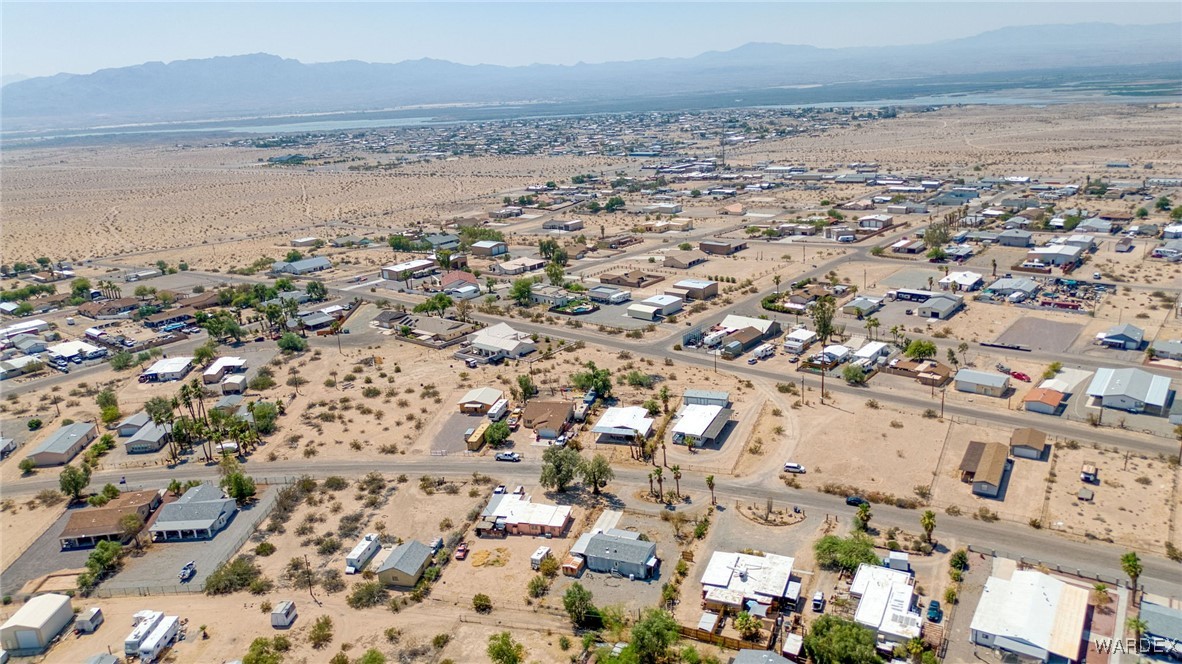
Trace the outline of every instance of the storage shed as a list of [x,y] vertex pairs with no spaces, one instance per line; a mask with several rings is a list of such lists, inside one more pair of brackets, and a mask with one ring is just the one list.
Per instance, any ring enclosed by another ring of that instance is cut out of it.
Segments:
[[955,374],[955,390],[996,397],[1003,397],[1010,387],[1010,377],[1007,375],[962,368]]
[[12,654],[34,654],[44,651],[58,634],[70,624],[74,616],[70,596],[50,593],[33,597],[0,627],[0,647]]

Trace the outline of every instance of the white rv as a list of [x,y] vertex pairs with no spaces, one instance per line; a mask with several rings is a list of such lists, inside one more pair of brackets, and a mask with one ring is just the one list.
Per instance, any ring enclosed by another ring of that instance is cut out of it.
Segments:
[[171,645],[178,635],[180,625],[178,616],[165,616],[143,642],[140,646],[138,652],[139,661],[143,664],[152,664],[157,661],[163,651]]
[[756,348],[753,352],[754,357],[761,359],[765,359],[774,356],[775,352],[774,346],[770,344],[763,344]]
[[504,417],[508,413],[509,407],[509,402],[505,399],[500,399],[492,405],[488,411],[488,418],[493,421],[498,421]]
[[348,555],[346,559],[346,574],[355,574],[361,571],[368,561],[380,550],[381,546],[378,535],[371,533],[364,536],[352,550]]
[[146,610],[138,612],[133,615],[133,631],[125,638],[125,655],[138,655],[140,647],[164,617],[162,612]]

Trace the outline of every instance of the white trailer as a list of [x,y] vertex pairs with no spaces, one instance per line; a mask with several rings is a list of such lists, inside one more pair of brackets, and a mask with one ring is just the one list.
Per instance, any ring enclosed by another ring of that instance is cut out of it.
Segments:
[[546,546],[540,546],[531,557],[531,568],[534,570],[538,570],[543,560],[551,555],[551,548]]
[[775,352],[774,346],[770,344],[762,344],[753,351],[754,358],[765,359],[774,356]]
[[277,604],[271,613],[271,621],[272,627],[284,629],[289,628],[296,619],[297,613],[295,605],[293,601],[284,600]]
[[142,644],[164,617],[163,612],[146,610],[133,614],[133,631],[125,638],[125,655],[137,655]]
[[163,651],[171,645],[178,635],[180,623],[178,616],[165,616],[143,642],[138,651],[138,657],[143,664],[152,664],[159,658]]
[[359,572],[380,549],[381,545],[378,535],[373,532],[364,536],[352,550],[348,555],[346,559],[346,574],[355,574]]
[[500,399],[492,405],[488,411],[488,418],[493,421],[498,421],[504,417],[508,413],[509,407],[509,402],[505,399]]
[[81,633],[93,633],[104,621],[104,617],[100,608],[96,607],[91,607],[78,615],[75,620],[74,628]]

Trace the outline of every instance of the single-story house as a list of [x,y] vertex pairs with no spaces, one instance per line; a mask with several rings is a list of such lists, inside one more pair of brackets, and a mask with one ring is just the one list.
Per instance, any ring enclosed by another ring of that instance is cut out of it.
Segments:
[[719,294],[719,283],[713,280],[695,279],[684,279],[673,284],[673,288],[685,293],[685,299],[701,301],[709,299]]
[[457,403],[461,412],[467,414],[485,414],[498,401],[502,399],[504,395],[503,391],[490,387],[480,387],[468,391]]
[[1023,405],[1025,410],[1042,414],[1057,415],[1065,402],[1066,396],[1063,392],[1048,388],[1038,387],[1029,391],[1023,399]]
[[1182,609],[1165,606],[1147,601],[1143,598],[1141,602],[1138,616],[1145,624],[1144,638],[1152,644],[1152,652],[1160,653],[1172,657],[1176,660],[1182,660]]
[[543,304],[549,307],[561,307],[571,302],[574,296],[564,288],[547,284],[535,283],[531,288],[531,292],[530,297],[532,302],[536,304]]
[[238,394],[242,394],[246,391],[247,385],[246,376],[242,374],[238,374],[225,378],[220,385],[220,388],[223,395]]
[[1010,454],[1015,457],[1039,460],[1045,458],[1049,448],[1046,433],[1032,428],[1020,428],[1013,430],[1010,441]]
[[758,556],[745,553],[714,551],[701,578],[702,598],[707,607],[726,608],[740,611],[746,609],[749,602],[765,607],[788,608],[794,607],[798,598],[789,590],[794,584],[798,595],[800,586],[791,582],[794,558],[771,553]]
[[52,357],[67,360],[77,357],[87,358],[88,357],[95,357],[102,349],[99,347],[81,340],[72,340],[53,345],[47,347],[47,353]]
[[368,239],[353,235],[347,235],[334,238],[329,242],[333,247],[342,248],[367,245],[372,242]]
[[1028,247],[1033,246],[1033,235],[1030,231],[1014,228],[1005,230],[998,234],[997,243],[1002,246],[1015,247]]
[[960,271],[956,272],[951,272],[937,282],[942,290],[952,290],[957,292],[966,291],[974,291],[980,288],[983,284],[983,275],[972,271]]
[[517,535],[563,537],[573,520],[570,506],[549,505],[531,502],[529,496],[516,494],[494,494],[482,512],[476,524],[476,536],[489,535],[496,536]]
[[578,219],[570,220],[562,220],[552,219],[544,222],[542,228],[545,230],[554,230],[568,232],[578,231],[584,229],[584,222]]
[[971,441],[965,452],[959,467],[962,481],[973,484],[972,493],[988,497],[997,497],[1001,490],[1006,470],[1009,464],[1009,448],[1003,443]]
[[391,281],[403,281],[412,278],[422,277],[431,273],[437,264],[433,258],[418,258],[380,268],[380,275],[383,279]]
[[818,338],[816,332],[802,328],[793,331],[785,336],[784,345],[785,351],[796,354],[802,354]]
[[490,266],[489,271],[498,275],[517,275],[545,268],[546,261],[544,259],[532,257],[519,257],[503,262],[495,262]]
[[598,436],[597,443],[619,443],[623,444],[634,443],[639,439],[647,438],[651,432],[654,420],[648,415],[648,411],[644,408],[639,406],[611,407],[606,409],[591,431]]
[[1175,394],[1170,388],[1171,381],[1169,377],[1159,375],[1137,368],[1100,368],[1096,372],[1086,392],[1088,396],[1100,400],[1102,407],[1117,409],[1135,413],[1144,412],[1154,415],[1165,415],[1168,411]]
[[666,268],[688,269],[707,261],[707,255],[700,251],[690,250],[684,251],[679,250],[666,253],[663,258],[662,266]]
[[876,312],[882,308],[883,304],[883,298],[863,296],[857,296],[842,306],[842,313],[863,318]]
[[145,426],[151,423],[151,417],[144,411],[140,411],[126,418],[117,425],[117,434],[121,437],[130,437],[136,433]]
[[509,250],[508,245],[504,242],[487,240],[485,241],[479,241],[472,244],[469,249],[473,256],[493,257],[507,254]]
[[964,307],[963,297],[940,295],[929,299],[917,307],[917,314],[922,317],[932,319],[946,320],[955,315],[958,311]]
[[158,451],[166,445],[171,437],[172,425],[167,423],[161,424],[150,423],[141,428],[124,443],[127,454],[153,453]]
[[32,355],[46,351],[47,345],[45,340],[32,335],[23,334],[15,337],[11,340],[12,346],[20,352],[26,355]]
[[659,565],[655,543],[639,539],[639,533],[612,528],[606,531],[580,537],[572,549],[572,554],[583,557],[589,571],[606,574],[617,574],[624,578],[647,580],[652,577]]
[[1110,328],[1096,339],[1102,345],[1110,348],[1124,350],[1139,350],[1144,340],[1144,330],[1127,322]]
[[965,368],[961,368],[956,372],[954,380],[955,390],[996,397],[1002,397],[1010,388],[1010,377],[1006,375]]
[[68,463],[92,441],[98,436],[97,426],[92,422],[76,422],[58,428],[32,450],[26,457],[32,460],[37,467],[63,465]]
[[299,248],[315,246],[319,240],[317,237],[303,237],[290,240],[290,246]]
[[88,507],[72,511],[64,528],[58,537],[62,549],[68,549],[92,546],[101,541],[114,541],[125,544],[133,534],[122,527],[121,522],[129,513],[137,515],[143,525],[162,502],[161,492],[157,490],[125,492],[101,507]]
[[175,502],[164,505],[150,530],[154,541],[173,541],[195,539],[210,539],[226,526],[237,509],[234,499],[226,497],[220,488],[210,483],[203,483],[189,489]]
[[1031,279],[1022,277],[1009,277],[997,279],[984,291],[997,296],[1009,298],[1016,293],[1022,293],[1022,299],[1029,299],[1038,293],[1041,287],[1037,282]]
[[868,363],[876,363],[883,359],[890,357],[893,351],[890,345],[884,342],[872,341],[865,344],[854,353],[854,360],[864,360]]
[[416,316],[407,317],[401,324],[411,327],[410,337],[426,342],[439,343],[445,343],[459,338],[471,332],[475,328],[472,324],[450,318],[430,316]]
[[227,373],[243,373],[246,369],[246,360],[242,358],[227,356],[217,358],[210,366],[203,371],[202,380],[203,384],[211,384],[220,382]]
[[672,429],[673,442],[696,446],[712,445],[717,442],[729,422],[733,411],[727,407],[715,405],[699,405],[691,404],[683,406],[678,414],[678,418]]
[[272,264],[271,272],[277,274],[284,274],[301,275],[330,269],[332,265],[328,258],[319,256],[301,259],[293,262],[283,261],[279,261]]
[[850,595],[859,601],[853,617],[855,622],[875,632],[876,644],[879,649],[890,650],[920,636],[922,629],[922,617],[914,607],[915,603],[914,579],[909,572],[893,568],[862,563],[858,568],[850,587]]
[[632,288],[644,288],[658,283],[664,279],[662,275],[650,274],[637,270],[632,270],[624,273],[610,273],[601,275],[599,279],[601,284],[629,287]]
[[415,540],[409,540],[394,547],[378,567],[376,573],[380,582],[387,586],[403,588],[411,588],[416,585],[433,558],[434,552],[430,547]]
[[746,328],[755,328],[760,334],[762,341],[779,336],[781,328],[778,322],[769,318],[758,318],[732,314],[728,314],[716,327],[733,332]]
[[423,239],[430,245],[432,250],[454,250],[460,247],[461,238],[453,234],[432,234],[427,236]]
[[573,402],[556,400],[535,400],[527,403],[522,412],[522,426],[535,431],[540,439],[554,439],[563,434],[573,417],[574,407]]
[[1085,653],[1083,640],[1089,609],[1089,590],[1033,570],[1016,570],[1008,579],[992,576],[987,580],[970,625],[970,640],[976,645],[1013,654],[1021,658],[1043,662],[1074,663],[1081,661]]
[[187,375],[192,368],[194,358],[182,356],[160,359],[141,374],[141,380],[149,382],[163,382],[181,380]]
[[683,397],[683,404],[688,405],[697,405],[727,407],[731,405],[729,393],[724,391],[720,391],[690,388],[685,390]]
[[531,335],[515,330],[505,323],[499,323],[477,331],[470,335],[467,352],[495,361],[505,358],[514,359],[524,356],[537,350]]
[[1082,234],[1073,234],[1065,239],[1064,243],[1069,246],[1079,247],[1085,251],[1089,251],[1097,247],[1095,239],[1092,235]]
[[70,596],[61,594],[48,593],[33,597],[23,605],[6,621],[0,627],[0,649],[12,655],[33,655],[46,650],[58,635],[62,633],[75,619]]
[[40,368],[44,368],[44,363],[38,357],[32,356],[25,356],[21,357],[14,357],[8,360],[0,361],[0,380],[6,380],[30,373]]
[[1161,258],[1169,260],[1175,260],[1182,256],[1182,239],[1173,239],[1167,241],[1160,246],[1153,249],[1150,255],[1155,258]]
[[78,313],[83,316],[94,319],[111,318],[116,318],[137,310],[143,303],[138,298],[128,297],[99,301],[86,302],[78,306]]
[[746,352],[760,345],[765,337],[758,328],[752,326],[740,329],[728,335],[723,344],[723,348],[724,354],[728,354],[732,356],[736,356],[741,353]]

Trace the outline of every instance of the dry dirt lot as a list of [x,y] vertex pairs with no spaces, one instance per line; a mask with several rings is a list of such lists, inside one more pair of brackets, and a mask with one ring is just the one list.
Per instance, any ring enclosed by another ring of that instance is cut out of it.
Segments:
[[[1161,553],[1171,538],[1176,546],[1182,543],[1178,530],[1170,528],[1170,516],[1178,511],[1180,499],[1178,493],[1179,470],[1159,459],[1124,453],[1085,444],[1075,449],[1060,444],[1054,451],[1055,482],[1049,485],[1047,512],[1044,524],[1049,528],[1081,536],[1114,541]],[[1089,485],[1080,481],[1079,472],[1084,464],[1096,465],[1100,485]],[[1081,488],[1089,488],[1096,494],[1090,503],[1078,499],[1077,494]]]
[[983,508],[996,514],[1001,518],[1025,524],[1031,519],[1041,518],[1046,478],[1051,466],[1047,462],[1015,458],[1005,480],[1006,484],[999,499],[978,496],[972,493],[972,485],[960,481],[959,466],[970,441],[997,442],[1009,445],[1010,430],[956,423],[951,425],[945,448],[939,463],[939,470],[933,486],[933,505],[943,508],[955,505],[963,514],[975,514]]

